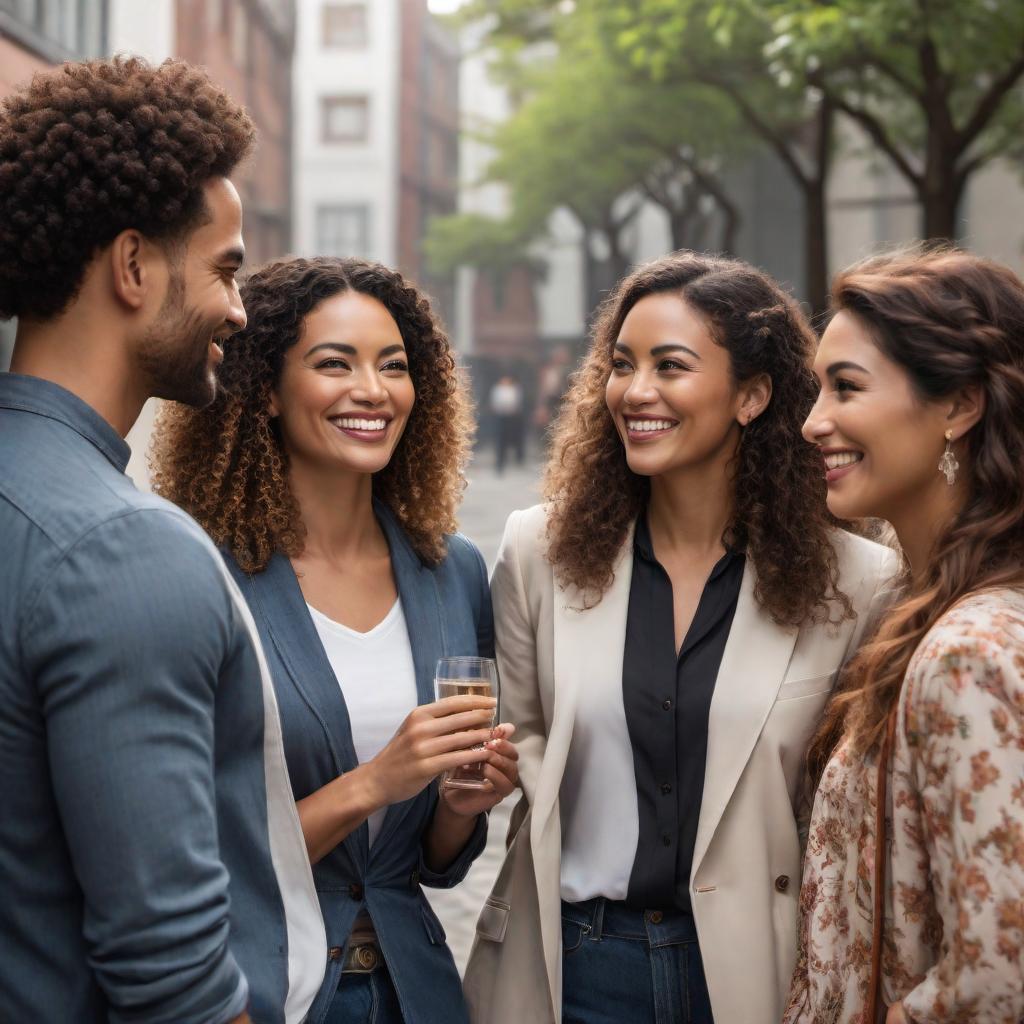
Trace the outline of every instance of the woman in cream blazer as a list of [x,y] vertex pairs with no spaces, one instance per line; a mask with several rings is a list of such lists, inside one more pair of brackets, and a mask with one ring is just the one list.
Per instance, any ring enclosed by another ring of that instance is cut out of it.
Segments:
[[[844,659],[851,653],[896,567],[891,551],[833,527],[821,502],[826,467],[798,432],[816,391],[807,367],[814,339],[795,304],[763,275],[738,262],[680,253],[640,268],[622,283],[596,326],[594,342],[559,421],[546,483],[548,504],[511,515],[491,583],[504,717],[516,724],[522,797],[512,816],[506,860],[480,917],[464,987],[475,1024],[599,1024],[617,1020],[777,1024],[795,961],[806,750]],[[687,571],[700,545],[672,543],[687,529],[715,538],[688,591]],[[657,703],[638,701],[635,690],[653,685]],[[704,677],[686,675],[689,659],[702,658]],[[656,654],[668,675],[652,685]],[[665,724],[676,740],[664,761]],[[664,657],[673,624],[677,656]],[[652,776],[659,758],[677,769]]]

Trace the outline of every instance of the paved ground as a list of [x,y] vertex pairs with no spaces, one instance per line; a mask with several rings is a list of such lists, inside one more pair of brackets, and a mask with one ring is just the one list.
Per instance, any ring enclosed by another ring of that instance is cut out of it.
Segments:
[[[486,450],[469,472],[469,482],[460,516],[461,530],[479,546],[490,569],[494,564],[508,512],[535,504],[540,500],[538,487],[539,467],[531,462],[523,467],[508,467],[502,477],[497,477],[492,469],[493,453]],[[491,815],[488,845],[460,886],[448,891],[426,889],[427,894],[446,931],[449,943],[461,974],[469,953],[478,915],[503,859],[505,834],[514,796],[496,808]]]

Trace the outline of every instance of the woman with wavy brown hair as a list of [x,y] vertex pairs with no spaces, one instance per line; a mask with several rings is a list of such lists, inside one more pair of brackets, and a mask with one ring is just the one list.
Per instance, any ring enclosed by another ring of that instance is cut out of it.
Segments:
[[523,798],[514,814],[508,857],[483,913],[466,981],[472,1016],[482,1024],[511,1024],[516,1019],[583,1024],[656,1021],[776,1023],[782,1011],[795,956],[800,842],[797,823],[805,751],[843,659],[857,643],[867,608],[894,568],[889,550],[839,530],[825,508],[820,458],[799,434],[816,392],[809,365],[814,339],[797,305],[768,277],[742,262],[680,252],[640,267],[621,283],[598,317],[590,350],[556,424],[545,489],[548,504],[511,516],[491,586],[505,711],[518,730]]
[[[158,427],[152,457],[155,489],[190,512],[221,547],[261,632],[280,707],[285,753],[330,945],[325,983],[307,1019],[312,1024],[449,1024],[467,1019],[459,979],[441,927],[421,891],[421,884],[448,887],[459,882],[484,845],[488,812],[515,784],[517,755],[506,724],[491,732],[494,700],[476,695],[434,700],[433,673],[440,657],[493,654],[492,615],[485,570],[479,551],[454,529],[472,426],[469,401],[448,343],[425,297],[393,270],[361,259],[280,260],[253,273],[241,290],[249,321],[226,348],[216,400],[204,410],[166,405]],[[442,771],[482,762],[484,788],[441,788],[434,781]]]
[[851,665],[811,748],[811,771],[820,779],[810,828],[801,899],[800,954],[786,1018],[787,1024],[940,1024],[958,1022],[1017,1024],[1024,1019],[1024,410],[1024,284],[1005,267],[956,250],[908,251],[873,258],[838,275],[832,289],[833,314],[814,363],[822,389],[803,431],[824,455],[829,508],[841,518],[878,517],[894,526],[910,571],[903,591]]

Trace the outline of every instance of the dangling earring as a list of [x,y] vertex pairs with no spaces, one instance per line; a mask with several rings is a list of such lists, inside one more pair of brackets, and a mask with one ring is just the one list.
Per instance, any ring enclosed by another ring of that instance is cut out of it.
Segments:
[[958,462],[952,450],[951,442],[952,434],[952,430],[947,430],[945,433],[946,444],[945,449],[939,461],[938,466],[939,471],[945,475],[947,484],[951,486],[955,483],[957,471],[960,467]]

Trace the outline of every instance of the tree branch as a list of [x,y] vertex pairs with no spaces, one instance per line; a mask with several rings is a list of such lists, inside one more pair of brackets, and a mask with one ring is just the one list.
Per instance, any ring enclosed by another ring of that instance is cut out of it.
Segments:
[[963,152],[987,126],[996,112],[1002,100],[1024,73],[1024,53],[1021,53],[1005,72],[994,81],[981,99],[964,128],[957,135],[958,151]]
[[923,184],[923,176],[914,169],[893,140],[884,126],[876,117],[865,110],[854,106],[841,96],[825,89],[825,94],[835,108],[846,114],[863,128],[880,149],[884,151],[892,160],[902,175],[918,190]]
[[706,84],[721,90],[734,102],[742,115],[757,134],[761,136],[776,153],[797,181],[801,188],[806,189],[810,184],[807,175],[789,146],[768,124],[745,98],[737,87],[711,74],[699,78]]

